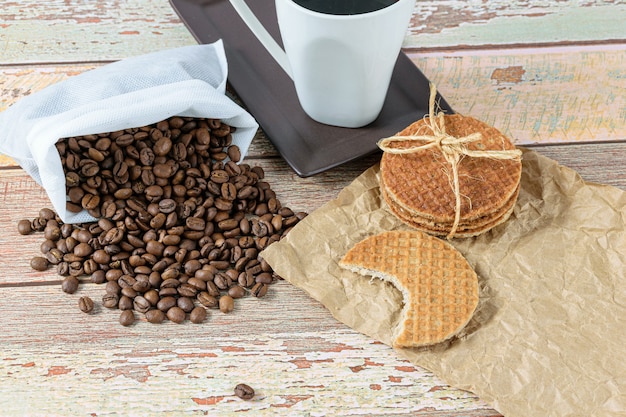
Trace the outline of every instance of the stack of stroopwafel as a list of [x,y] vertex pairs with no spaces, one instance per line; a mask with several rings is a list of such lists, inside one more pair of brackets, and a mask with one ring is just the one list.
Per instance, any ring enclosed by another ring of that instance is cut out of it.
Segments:
[[404,305],[398,325],[393,334],[393,345],[397,347],[414,347],[430,345],[444,341],[459,333],[472,317],[478,303],[478,279],[476,274],[460,252],[448,243],[440,239],[415,230],[390,231],[366,238],[351,248],[340,262],[340,266],[362,275],[372,276],[390,282],[403,293]]
[[459,115],[438,115],[434,117],[431,112],[431,117],[417,121],[392,138],[385,139],[379,143],[384,151],[381,162],[381,192],[391,211],[405,223],[417,229],[434,235],[452,237],[469,237],[479,235],[506,221],[512,212],[518,196],[521,176],[521,152],[498,130],[476,119]]

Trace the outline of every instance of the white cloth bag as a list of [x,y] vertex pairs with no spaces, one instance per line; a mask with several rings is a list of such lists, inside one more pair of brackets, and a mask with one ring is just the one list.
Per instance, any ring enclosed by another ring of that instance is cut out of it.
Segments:
[[84,211],[77,214],[66,211],[66,197],[65,176],[55,144],[60,138],[109,132],[148,125],[176,115],[181,116],[215,118],[237,128],[232,142],[240,147],[244,156],[259,126],[253,117],[225,95],[228,68],[222,42],[218,41],[212,44],[182,47],[125,59],[75,76],[22,99],[0,114],[0,152],[10,156],[44,188],[55,210],[65,222],[74,223],[95,220]]

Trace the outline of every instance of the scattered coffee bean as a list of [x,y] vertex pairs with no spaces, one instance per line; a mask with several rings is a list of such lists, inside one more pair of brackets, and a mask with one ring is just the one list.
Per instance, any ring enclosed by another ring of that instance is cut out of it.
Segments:
[[135,316],[133,311],[131,310],[123,310],[120,315],[119,321],[122,326],[129,326],[133,324],[135,320]]
[[266,284],[260,283],[256,283],[251,289],[250,291],[252,295],[258,298],[262,297],[266,295],[268,286]]
[[144,313],[148,312],[151,308],[151,303],[145,298],[142,296],[138,295],[134,297],[133,302],[133,306],[134,310],[140,313]]
[[164,314],[161,310],[155,309],[154,309],[147,311],[145,314],[147,321],[151,323],[158,324],[163,322],[165,318],[165,312]]
[[48,260],[45,258],[40,256],[36,256],[31,259],[30,264],[32,268],[33,269],[39,271],[44,271],[48,268],[49,264]]
[[205,291],[198,294],[197,297],[198,302],[199,302],[204,306],[208,308],[214,308],[218,307],[218,299],[214,296],[210,295],[209,293]]
[[255,394],[255,392],[253,388],[246,384],[242,383],[236,385],[234,389],[234,394],[238,397],[245,400],[249,400],[253,398]]
[[116,308],[123,311],[120,321],[134,322],[134,311],[144,314],[149,322],[160,323],[166,318],[180,323],[188,318],[194,323],[206,320],[206,308],[218,308],[225,313],[234,310],[234,300],[250,294],[256,297],[264,296],[274,279],[273,270],[257,255],[268,245],[278,240],[306,215],[282,206],[267,181],[263,169],[240,162],[241,151],[232,141],[233,128],[218,120],[173,117],[156,124],[115,132],[60,139],[57,144],[65,175],[69,207],[77,212],[83,209],[100,220],[94,223],[64,224],[52,210],[44,208],[34,220],[23,219],[18,222],[18,233],[43,232],[44,240],[40,247],[42,255],[34,263],[36,269],[54,265],[58,274],[64,277],[62,290],[71,294],[79,288],[78,276],[91,275],[90,283],[106,284],[102,304],[106,308]]
[[102,296],[102,304],[104,307],[112,309],[113,308],[117,308],[119,300],[119,298],[117,294],[110,294],[108,293]]
[[94,308],[94,304],[93,300],[89,297],[88,296],[84,296],[79,298],[78,305],[80,310],[85,313],[90,313],[92,312]]
[[119,310],[132,310],[134,306],[133,303],[133,299],[130,297],[125,295],[121,295],[119,298],[117,306]]
[[207,312],[205,308],[200,306],[197,306],[191,311],[190,316],[190,321],[195,324],[197,324],[201,323],[205,320],[207,316]]
[[234,299],[245,297],[246,291],[243,286],[237,285],[232,285],[228,290],[228,295]]
[[27,235],[33,232],[32,224],[30,220],[26,219],[23,219],[18,222],[17,228],[18,232],[22,235]]
[[76,277],[72,276],[68,276],[62,280],[62,291],[66,293],[71,294],[75,293],[78,289],[79,285],[79,281]]
[[166,314],[167,318],[171,321],[178,324],[183,323],[186,317],[186,314],[184,310],[179,307],[175,306],[169,309]]
[[219,298],[219,308],[222,313],[229,313],[233,311],[234,309],[234,299],[229,295],[224,295]]

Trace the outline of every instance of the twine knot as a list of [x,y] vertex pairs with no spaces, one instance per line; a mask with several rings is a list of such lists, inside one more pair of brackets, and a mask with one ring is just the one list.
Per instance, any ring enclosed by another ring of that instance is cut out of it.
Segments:
[[[431,130],[433,134],[421,135],[397,135],[382,139],[377,144],[379,148],[385,152],[396,154],[411,154],[434,148],[438,149],[452,169],[452,179],[447,172],[455,198],[455,215],[454,222],[447,239],[453,238],[459,226],[461,213],[461,196],[459,182],[458,166],[463,157],[486,158],[506,160],[520,159],[522,154],[519,149],[507,150],[494,150],[480,151],[468,149],[468,144],[481,140],[482,136],[479,131],[463,137],[455,137],[446,132],[444,112],[440,110],[436,102],[436,87],[430,83],[429,113],[425,120],[426,124]],[[407,140],[419,142],[417,144],[404,148],[393,148],[390,144]]]

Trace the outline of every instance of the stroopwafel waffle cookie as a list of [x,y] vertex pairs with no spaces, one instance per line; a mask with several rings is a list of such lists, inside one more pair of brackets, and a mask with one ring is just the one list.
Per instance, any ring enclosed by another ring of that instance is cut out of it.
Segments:
[[[509,218],[513,211],[515,203],[519,194],[519,187],[509,201],[498,211],[489,215],[467,222],[459,223],[453,237],[464,238],[477,236],[503,223]],[[403,208],[398,206],[394,201],[390,200],[386,193],[385,188],[381,186],[381,193],[391,212],[406,224],[418,230],[437,236],[447,236],[453,226],[453,222],[445,223],[437,223],[409,212]]]
[[412,148],[425,142],[408,139],[403,141],[403,137],[435,135],[428,119],[419,120],[397,134],[394,141],[387,144],[381,160],[380,183],[385,200],[395,215],[411,226],[421,225],[420,229],[442,236],[448,235],[455,224],[455,216],[459,213],[457,237],[479,234],[507,220],[517,199],[521,174],[521,160],[516,155],[505,159],[491,157],[487,155],[479,157],[472,156],[472,152],[518,152],[508,138],[496,129],[474,118],[456,114],[442,116],[445,123],[445,135],[455,138],[463,138],[479,132],[478,139],[462,144],[470,155],[461,155],[457,164],[460,202],[457,207],[457,195],[452,189],[453,178],[451,164],[444,156],[444,150],[437,146],[401,154],[393,153],[398,149]]
[[404,305],[399,323],[394,332],[393,346],[398,347],[417,347],[435,344],[446,340],[459,333],[471,318],[478,304],[478,280],[477,275],[461,253],[447,242],[419,231],[407,230],[403,231],[390,231],[366,238],[352,247],[339,263],[341,267],[363,275],[375,277],[391,283],[403,293]]

